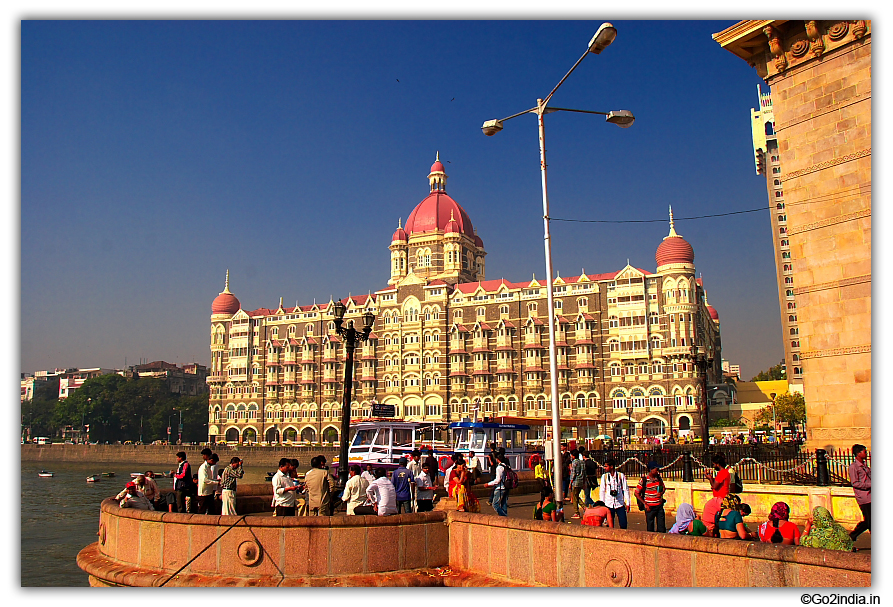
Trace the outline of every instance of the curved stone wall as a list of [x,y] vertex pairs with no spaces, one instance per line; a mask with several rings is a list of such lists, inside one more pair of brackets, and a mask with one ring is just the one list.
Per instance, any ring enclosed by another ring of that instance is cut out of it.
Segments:
[[[319,585],[333,584],[345,576],[363,576],[448,565],[448,533],[443,512],[408,514],[387,517],[367,516],[303,517],[242,516],[217,516],[146,511],[120,508],[115,500],[107,499],[101,505],[98,541],[78,553],[78,565],[90,575],[90,585],[163,586],[203,586],[306,585],[311,577]],[[370,577],[368,585],[377,585]]]

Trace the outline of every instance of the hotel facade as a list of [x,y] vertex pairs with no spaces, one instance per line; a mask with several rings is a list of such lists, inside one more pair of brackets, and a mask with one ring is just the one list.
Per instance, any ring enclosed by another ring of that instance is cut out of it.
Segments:
[[[541,427],[551,420],[548,322],[555,322],[560,416],[577,427],[567,432],[579,438],[604,433],[619,437],[630,431],[642,435],[700,432],[697,402],[701,381],[691,361],[691,345],[699,346],[714,360],[707,372],[708,393],[721,408],[727,392],[709,387],[722,379],[719,315],[708,303],[701,279],[695,279],[694,248],[674,230],[671,210],[669,234],[657,246],[655,272],[628,265],[614,272],[555,278],[553,287],[555,310],[548,310],[546,280],[512,281],[486,278],[486,251],[465,210],[446,193],[447,176],[438,156],[428,175],[429,193],[393,234],[389,248],[390,276],[387,287],[370,294],[345,298],[346,318],[361,327],[361,314],[372,310],[376,319],[369,340],[358,345],[355,355],[352,419],[369,417],[373,401],[395,406],[397,419],[431,422],[457,421],[478,411],[481,417],[523,418]],[[315,305],[245,310],[229,288],[229,273],[223,290],[213,302],[210,321],[209,442],[334,442],[339,439],[345,353],[341,338],[336,335],[332,301]]]

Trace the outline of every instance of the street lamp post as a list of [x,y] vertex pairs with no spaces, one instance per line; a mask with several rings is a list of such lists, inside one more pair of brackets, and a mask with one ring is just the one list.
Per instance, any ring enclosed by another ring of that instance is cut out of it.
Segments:
[[698,372],[701,394],[698,406],[701,424],[702,445],[706,448],[708,444],[709,420],[709,400],[707,396],[707,369],[713,365],[713,358],[704,353],[703,348],[693,344],[691,347],[691,360]]
[[626,409],[627,416],[629,419],[627,434],[628,443],[631,444],[632,442],[631,438],[635,431],[635,423],[632,417],[633,407],[627,404]]
[[673,436],[673,427],[676,410],[675,402],[667,406],[668,415],[669,419],[669,433],[668,440],[672,440],[676,442]]
[[169,415],[168,426],[168,444],[170,445],[172,441],[171,420],[175,415],[176,414],[171,414]]
[[548,312],[549,316],[549,346],[552,425],[554,470],[553,475],[553,483],[556,503],[560,505],[563,501],[562,467],[556,464],[561,462],[560,441],[560,420],[558,407],[557,348],[556,350],[553,291],[553,274],[551,248],[550,221],[547,184],[547,169],[545,149],[544,114],[560,111],[605,115],[606,121],[627,129],[635,120],[633,114],[627,110],[604,112],[552,107],[548,107],[548,103],[557,90],[589,53],[599,54],[612,43],[616,36],[616,30],[611,23],[603,23],[590,41],[587,49],[567,73],[544,99],[537,99],[536,107],[517,113],[502,119],[490,120],[483,123],[482,130],[485,135],[491,136],[502,130],[504,122],[523,114],[532,113],[537,115],[539,139],[543,208],[545,263],[546,267]]
[[357,343],[368,339],[374,323],[375,317],[371,311],[366,311],[362,316],[364,325],[362,331],[357,331],[352,320],[348,320],[346,329],[343,325],[346,306],[340,300],[334,303],[333,313],[335,317],[336,333],[344,338],[345,350],[345,360],[342,408],[342,418],[339,455],[338,482],[339,488],[343,489],[348,479],[348,446],[350,429],[353,376],[354,352]]

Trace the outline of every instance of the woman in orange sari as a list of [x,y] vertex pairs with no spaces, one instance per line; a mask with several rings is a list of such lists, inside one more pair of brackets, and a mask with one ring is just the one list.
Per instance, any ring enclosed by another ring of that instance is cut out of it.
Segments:
[[455,495],[457,502],[457,510],[460,511],[476,513],[480,511],[479,502],[476,496],[472,493],[471,488],[473,481],[472,473],[469,471],[465,462],[462,461],[456,465],[458,477],[456,484]]

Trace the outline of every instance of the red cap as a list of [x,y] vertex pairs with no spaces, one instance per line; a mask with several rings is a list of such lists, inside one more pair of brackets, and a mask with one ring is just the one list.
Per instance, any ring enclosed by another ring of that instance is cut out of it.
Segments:
[[131,487],[136,488],[136,484],[133,482],[128,482],[125,487],[125,488],[129,488]]

